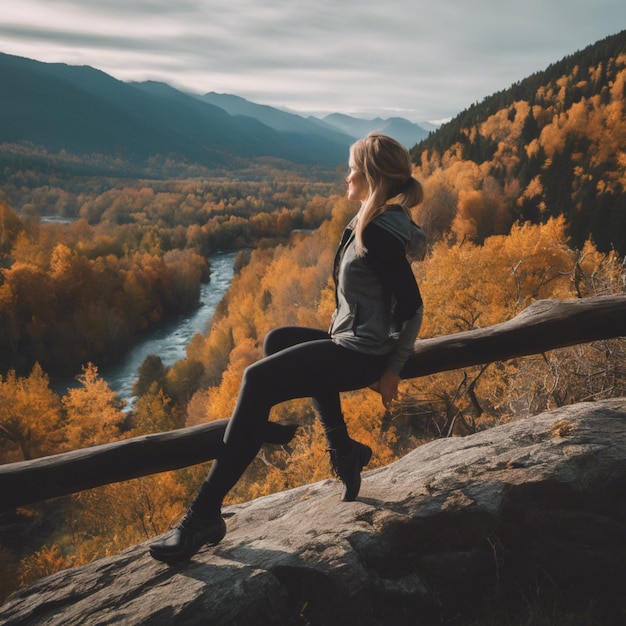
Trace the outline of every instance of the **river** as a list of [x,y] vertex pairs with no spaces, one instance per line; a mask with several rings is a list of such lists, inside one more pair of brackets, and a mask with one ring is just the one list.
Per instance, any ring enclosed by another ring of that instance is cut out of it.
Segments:
[[186,357],[186,347],[196,333],[205,333],[219,303],[229,287],[234,275],[234,262],[237,252],[222,252],[211,256],[210,261],[211,272],[209,282],[201,286],[201,306],[189,314],[181,316],[149,334],[129,351],[121,363],[113,367],[100,369],[99,374],[126,404],[126,410],[132,409],[135,399],[131,391],[138,374],[138,369],[148,355],[158,355],[166,368]]

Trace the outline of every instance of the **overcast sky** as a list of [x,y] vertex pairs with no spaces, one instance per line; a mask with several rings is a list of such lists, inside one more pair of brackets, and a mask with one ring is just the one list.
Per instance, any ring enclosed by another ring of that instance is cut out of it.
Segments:
[[626,4],[625,0],[387,0],[2,0],[0,15],[0,51],[41,61],[93,66],[121,80],[158,80],[194,93],[216,92],[235,94],[258,103],[321,115],[333,111],[367,118],[401,116],[417,122],[447,119],[487,96],[603,38],[626,28]]

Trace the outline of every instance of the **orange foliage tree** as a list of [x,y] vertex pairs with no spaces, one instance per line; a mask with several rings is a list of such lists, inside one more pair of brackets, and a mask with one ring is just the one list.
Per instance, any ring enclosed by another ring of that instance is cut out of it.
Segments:
[[67,393],[62,399],[63,406],[65,413],[65,446],[69,449],[78,449],[109,442],[120,438],[121,428],[124,421],[124,416],[121,405],[114,391],[110,389],[105,380],[98,376],[98,369],[92,364],[88,364],[77,378],[81,386],[77,388],[69,389]]
[[52,453],[57,450],[63,440],[60,430],[62,416],[60,399],[49,388],[49,379],[39,365],[35,365],[30,375],[23,378],[17,377],[14,371],[10,371],[4,379],[0,375],[0,459],[3,463],[21,460],[26,460]]

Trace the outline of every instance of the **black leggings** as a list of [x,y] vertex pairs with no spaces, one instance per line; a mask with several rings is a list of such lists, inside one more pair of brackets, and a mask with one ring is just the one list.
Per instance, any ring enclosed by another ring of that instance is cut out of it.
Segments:
[[297,398],[310,397],[332,448],[334,432],[337,437],[347,436],[340,401],[340,392],[364,388],[379,380],[385,369],[388,356],[366,354],[337,345],[330,338],[329,334],[321,330],[301,327],[280,327],[269,332],[264,341],[264,358],[249,366],[244,373],[237,403],[226,429],[223,449],[214,463],[192,506],[195,512],[207,515],[217,514],[226,495],[235,484],[260,450],[264,427],[268,420],[271,408],[278,403]]

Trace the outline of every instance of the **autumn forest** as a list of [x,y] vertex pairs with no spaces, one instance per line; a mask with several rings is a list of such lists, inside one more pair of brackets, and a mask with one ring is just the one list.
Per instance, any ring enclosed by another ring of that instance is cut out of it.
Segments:
[[[89,176],[38,168],[27,160],[7,162],[0,175],[0,464],[21,461],[143,434],[170,430],[230,416],[244,368],[260,356],[264,334],[277,325],[294,324],[326,328],[334,306],[331,264],[343,228],[358,208],[343,197],[343,171],[311,172],[259,163],[253,176],[140,179]],[[428,251],[412,266],[426,303],[421,339],[488,326],[510,319],[538,298],[569,299],[626,292],[626,33],[598,43],[469,108],[411,150],[415,176],[423,182],[426,199],[413,216],[427,233]],[[386,465],[422,443],[438,437],[462,436],[572,402],[626,395],[626,340],[614,339],[402,382],[400,406],[388,412],[370,389],[344,395],[344,409],[351,434],[374,449],[373,466]],[[165,531],[184,511],[208,468],[203,465],[104,487],[8,512],[0,516],[0,598],[40,577],[111,554]],[[98,372],[118,359],[146,332],[198,305],[200,285],[209,278],[211,255],[218,250],[238,250],[235,278],[205,334],[194,336],[185,359],[166,369],[158,357],[148,357],[139,371],[134,390],[140,399],[128,412]],[[302,426],[290,447],[265,448],[230,495],[234,503],[330,476],[324,439],[308,400],[275,406],[271,418],[296,421]],[[55,379],[76,378],[78,384],[60,395],[54,389]]]

